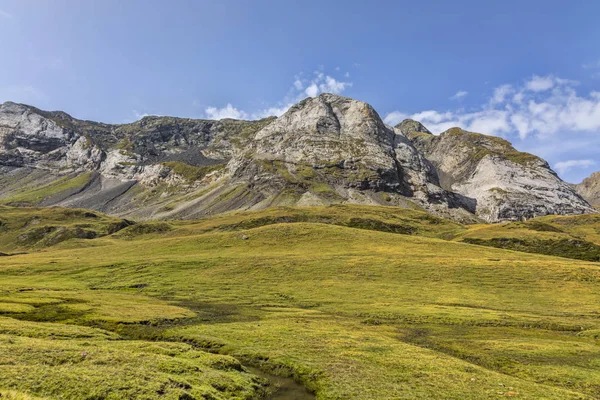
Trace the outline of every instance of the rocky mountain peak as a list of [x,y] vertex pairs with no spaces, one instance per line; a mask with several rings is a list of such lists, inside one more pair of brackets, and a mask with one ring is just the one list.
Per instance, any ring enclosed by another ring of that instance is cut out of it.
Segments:
[[379,160],[371,158],[389,151],[393,144],[394,132],[387,128],[375,110],[369,104],[338,95],[325,93],[313,98],[307,98],[291,108],[279,118],[258,132],[254,138],[257,143],[257,157],[316,164],[323,163],[336,163],[360,159],[366,163],[373,162],[375,167]]
[[444,189],[475,199],[477,215],[489,222],[504,220],[514,220],[549,214],[574,214],[594,211],[567,183],[562,181],[543,159],[528,153],[517,151],[507,139],[471,132],[455,127],[435,136],[413,135],[411,140],[415,146],[435,167],[440,177],[440,184]]
[[420,135],[433,135],[421,122],[410,119],[406,119],[401,122],[395,126],[395,129],[399,130],[401,133],[410,139]]

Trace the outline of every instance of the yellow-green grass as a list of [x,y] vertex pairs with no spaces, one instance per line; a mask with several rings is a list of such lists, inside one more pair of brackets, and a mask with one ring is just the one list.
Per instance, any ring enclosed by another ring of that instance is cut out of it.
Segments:
[[[234,357],[242,362],[281,374],[290,374],[316,392],[318,399],[476,399],[512,396],[531,399],[600,398],[600,355],[598,344],[600,325],[600,264],[446,241],[485,227],[466,227],[410,210],[381,207],[340,206],[330,207],[267,210],[256,213],[234,213],[199,221],[167,223],[172,229],[144,230],[90,240],[71,240],[38,252],[0,258],[0,304],[18,308],[3,312],[0,333],[33,353],[16,350],[0,358],[11,363],[0,363],[0,387],[41,397],[83,398],[87,396],[161,398],[154,388],[168,380],[187,382],[192,388],[175,387],[166,398],[175,398],[183,393],[198,397],[220,384],[207,384],[213,368],[201,365],[193,377],[178,363],[187,363],[189,357],[205,362],[203,349]],[[244,398],[261,390],[250,374],[233,368],[217,380],[227,382],[228,393],[209,392],[213,398]],[[98,358],[108,361],[97,374],[91,361],[77,359],[85,347],[98,341]],[[174,367],[165,376],[155,349],[175,353]],[[115,377],[132,368],[143,370],[125,382]],[[46,354],[50,360],[67,360],[59,365],[43,362]],[[87,376],[81,385],[70,382],[78,375]],[[588,229],[578,223],[577,231]]]
[[[148,223],[148,233],[153,233],[151,227],[161,227],[153,229],[161,233],[172,231],[166,236],[178,236],[219,231],[230,231],[248,229],[274,224],[303,222],[308,223],[318,223],[343,226],[362,229],[439,238],[452,238],[468,228],[452,221],[437,217],[421,211],[395,207],[346,205],[337,204],[328,206],[314,207],[276,207],[254,212],[233,212],[219,215],[201,220],[191,221],[172,221],[168,223],[171,229],[167,228],[166,223],[152,222]],[[127,232],[143,230],[136,225],[121,232],[119,236],[132,236]]]
[[190,345],[179,343],[117,340],[108,333],[87,327],[72,327],[68,332],[59,324],[35,324],[41,328],[31,328],[29,323],[0,317],[0,377],[3,387],[19,390],[21,399],[36,393],[46,398],[101,399],[165,398],[170,399],[208,398],[217,399],[253,399],[261,390],[261,382],[251,374],[244,372],[239,362],[232,357],[212,354],[195,349]]
[[128,226],[129,222],[118,218],[110,217],[100,213],[81,209],[13,207],[0,205],[0,251],[7,253],[19,251],[27,251],[38,248],[48,247],[73,238],[94,238],[110,234]]
[[13,391],[5,390],[1,390],[0,388],[0,398],[1,398],[5,400],[39,400],[42,398],[30,396],[24,393]]
[[458,233],[455,239],[471,243],[534,253],[544,254],[593,261],[600,261],[600,214],[586,214],[588,215],[564,216],[548,216],[536,218],[525,222],[520,222],[480,225],[472,225],[462,232]]
[[34,188],[26,188],[20,192],[12,195],[1,200],[2,204],[30,205],[31,206],[38,205],[46,199],[67,191],[82,188],[88,184],[92,176],[92,174],[88,172],[77,176],[67,175],[57,179],[43,186]]

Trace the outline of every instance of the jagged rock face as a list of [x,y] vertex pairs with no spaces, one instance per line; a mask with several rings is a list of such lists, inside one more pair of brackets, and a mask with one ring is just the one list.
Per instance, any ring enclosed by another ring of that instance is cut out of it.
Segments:
[[53,121],[40,116],[24,106],[12,103],[5,103],[0,106],[0,161],[3,165],[26,166],[41,168],[60,168],[62,159],[66,153],[67,147],[78,139],[70,135]]
[[349,185],[357,187],[379,189],[398,187],[398,171],[394,161],[393,147],[395,133],[385,126],[375,111],[367,104],[340,96],[330,95],[321,95],[315,98],[309,98],[292,107],[281,117],[255,134],[252,147],[240,156],[261,164],[283,164],[286,168],[295,172],[305,168],[316,169],[333,169],[338,177],[344,179]]
[[576,214],[594,211],[567,183],[560,179],[544,160],[530,154],[516,151],[510,143],[500,138],[467,132],[458,128],[453,128],[437,136],[424,133],[412,135],[412,142],[438,170],[442,187],[447,190],[458,193],[476,202],[476,214],[488,222],[494,222],[502,220],[515,220],[550,214]]
[[581,182],[580,184],[574,185],[577,192],[587,201],[594,206],[600,206],[600,172],[595,172]]
[[[348,201],[348,189],[372,190],[409,197],[427,209],[455,207],[460,209],[461,205],[440,188],[435,168],[420,154],[403,134],[384,124],[375,110],[365,103],[337,95],[323,94],[313,98],[308,98],[292,107],[282,116],[256,134],[250,148],[233,159],[229,166],[234,177],[251,181],[254,187],[264,186],[267,192],[281,189],[285,186],[306,187],[307,191],[301,192],[300,205],[310,200],[319,205],[321,201],[309,188],[317,182],[330,188],[330,193]],[[287,180],[276,178],[287,175]],[[274,186],[274,182],[279,182],[279,187]]]

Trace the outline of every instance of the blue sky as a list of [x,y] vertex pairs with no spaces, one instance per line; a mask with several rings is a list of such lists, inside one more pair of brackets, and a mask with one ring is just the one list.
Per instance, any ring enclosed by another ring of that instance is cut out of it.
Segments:
[[545,157],[563,178],[575,183],[600,167],[600,28],[600,1],[582,1],[331,1],[219,0],[209,1],[97,0],[0,0],[0,101],[10,100],[35,105],[44,109],[61,109],[79,118],[118,123],[136,120],[147,113],[199,118],[212,117],[255,118],[283,112],[286,107],[304,97],[323,91],[335,92],[370,103],[389,124],[408,116],[419,119],[436,133],[454,125],[507,138],[518,148]]

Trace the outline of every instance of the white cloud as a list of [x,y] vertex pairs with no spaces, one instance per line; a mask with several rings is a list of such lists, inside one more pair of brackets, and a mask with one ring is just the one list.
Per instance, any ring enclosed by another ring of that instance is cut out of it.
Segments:
[[[459,126],[467,130],[489,134],[502,134],[517,133],[522,140],[533,134],[539,139],[563,132],[600,132],[600,92],[594,91],[586,95],[579,95],[574,88],[578,82],[551,76],[536,76],[520,87],[504,85],[495,88],[488,101],[481,105],[480,110],[468,112],[462,110],[446,111],[429,110],[407,116],[420,121],[434,133],[440,133],[453,126]],[[394,111],[385,116],[385,121],[395,122],[400,115],[404,116],[408,114],[401,111]]]
[[595,79],[600,78],[600,58],[596,61],[591,63],[583,64],[582,66],[584,69],[591,70],[591,77]]
[[550,89],[554,86],[555,82],[552,76],[542,77],[535,75],[528,81],[527,81],[525,85],[526,89],[534,92],[538,92],[545,91]]
[[244,111],[240,110],[234,107],[228,103],[225,107],[221,108],[213,107],[208,107],[204,110],[208,118],[217,120],[229,118],[236,119],[248,119],[248,114]]
[[1,9],[0,10],[0,18],[11,19],[14,17],[13,15]]
[[405,119],[409,117],[407,114],[398,111],[394,111],[386,115],[385,119],[384,117],[384,122],[389,125],[394,126],[401,122]]
[[305,94],[310,97],[314,97],[318,95],[319,91],[319,86],[315,83],[313,83],[305,89]]
[[420,120],[418,121],[424,120],[433,123],[439,123],[445,120],[452,119],[454,115],[450,112],[441,113],[437,111],[433,110],[426,110],[411,116],[412,119]]
[[500,134],[509,132],[511,130],[508,119],[508,112],[499,110],[485,110],[484,112],[471,114],[467,130],[475,132],[487,132],[491,134]]
[[466,91],[461,91],[463,90],[457,92],[457,93],[450,97],[451,100],[459,100],[468,95],[468,92]]
[[[514,91],[512,85],[506,84],[498,87],[494,89],[494,93],[492,97],[491,102],[493,104],[499,104],[504,102],[508,95],[512,94]],[[516,94],[515,97],[517,96]]]
[[[315,77],[311,80],[300,83],[307,84],[303,94],[310,97],[316,97],[320,93],[325,93],[323,92],[338,94],[342,93],[345,90],[353,85],[353,83],[339,80],[329,75],[327,75],[320,69],[313,72]],[[296,100],[301,100],[303,96],[300,93],[296,98]]]
[[278,117],[284,114],[294,103],[290,103],[279,107],[271,107],[252,113],[250,117],[252,120],[256,120],[261,119],[272,116]]
[[586,159],[580,160],[573,160],[561,161],[554,164],[554,169],[561,175],[566,173],[570,170],[574,168],[587,168],[596,165],[596,163],[594,160]]
[[325,82],[319,85],[321,92],[328,92],[338,94],[344,91],[347,87],[352,86],[352,82],[344,82],[338,81],[330,76],[325,76]]
[[[303,78],[303,73],[298,74],[295,78],[287,95],[275,105],[271,105],[265,108],[250,112],[239,109],[230,104],[222,108],[211,106],[205,109],[205,118],[214,119],[232,118],[237,119],[261,119],[270,116],[279,116],[286,112],[292,105],[307,97],[315,97],[324,92],[340,94],[354,83],[340,80],[331,75],[327,75],[323,66],[319,66],[308,78]],[[349,77],[348,72],[345,77]]]
[[525,96],[524,92],[520,92],[514,95],[513,100],[516,103],[521,104]]

